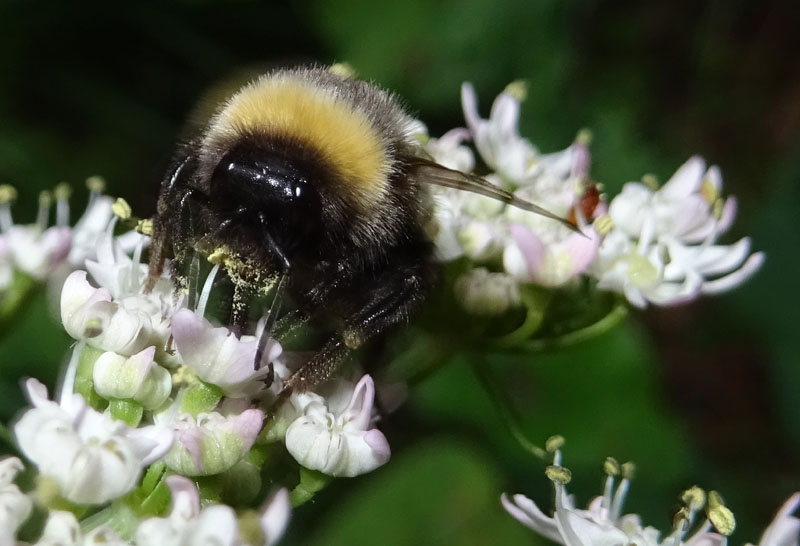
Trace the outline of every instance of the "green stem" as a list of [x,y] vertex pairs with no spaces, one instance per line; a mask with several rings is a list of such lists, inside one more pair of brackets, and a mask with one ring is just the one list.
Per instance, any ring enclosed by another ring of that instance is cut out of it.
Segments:
[[543,322],[547,308],[552,296],[552,291],[544,291],[537,287],[528,286],[521,289],[521,298],[526,310],[525,318],[522,324],[515,330],[507,334],[491,339],[492,345],[502,348],[514,347],[519,345],[532,337],[540,328]]
[[19,322],[18,311],[27,307],[28,302],[34,294],[38,284],[34,278],[18,272],[13,275],[12,283],[0,301],[0,338],[5,335]]
[[522,429],[519,414],[509,401],[508,397],[499,380],[491,368],[490,364],[482,356],[477,356],[472,359],[473,370],[485,391],[497,409],[504,424],[515,439],[525,451],[540,459],[547,459],[548,455],[546,451],[529,440]]
[[628,313],[628,307],[623,304],[617,304],[608,314],[598,321],[588,326],[563,335],[551,338],[530,340],[526,343],[518,346],[517,348],[524,351],[539,351],[560,348],[574,345],[598,336],[610,330],[624,319]]

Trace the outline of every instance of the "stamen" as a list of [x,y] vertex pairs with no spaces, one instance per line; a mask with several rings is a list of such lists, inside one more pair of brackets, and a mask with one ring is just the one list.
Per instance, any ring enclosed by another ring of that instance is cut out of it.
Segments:
[[611,506],[609,518],[613,521],[617,521],[621,514],[623,504],[630,485],[630,480],[626,478],[623,478],[620,483],[615,493]]
[[605,508],[610,513],[612,509],[612,495],[614,483],[614,477],[620,473],[619,463],[613,457],[608,457],[605,461],[603,467],[607,477],[605,483],[602,503]]
[[74,389],[78,366],[81,355],[86,345],[86,341],[80,341],[74,348],[69,362],[66,368],[64,377],[58,400],[59,404],[66,408],[66,406],[72,403],[72,396]]
[[219,269],[220,265],[215,263],[206,279],[199,299],[196,311],[198,315],[203,316],[209,299],[214,280]]
[[553,435],[547,439],[545,443],[545,447],[546,451],[553,453],[561,449],[565,443],[564,437],[559,435]]
[[140,280],[140,269],[141,257],[143,250],[144,240],[140,238],[134,250],[130,269],[129,282],[129,288],[132,293],[138,292]]
[[105,232],[98,245],[97,250],[98,262],[106,264],[110,264],[115,263],[115,257],[113,244],[114,232],[118,219],[115,215],[111,220],[108,225]]
[[70,217],[69,200],[72,191],[70,186],[66,183],[62,182],[55,187],[54,192],[56,200],[56,226],[63,227],[69,226]]
[[52,194],[48,191],[42,191],[39,195],[39,207],[36,220],[36,225],[40,232],[44,232],[47,227],[49,216],[49,211],[52,201]]
[[592,131],[587,128],[583,128],[576,134],[575,142],[583,146],[590,146],[593,136]]
[[727,536],[731,534],[734,530],[736,525],[735,518],[731,510],[724,505],[721,496],[715,491],[710,491],[708,495],[708,507],[707,514],[709,520],[720,533]]
[[88,201],[87,205],[87,209],[92,206],[97,197],[105,191],[106,184],[104,179],[99,176],[93,176],[86,179],[86,186],[90,192]]

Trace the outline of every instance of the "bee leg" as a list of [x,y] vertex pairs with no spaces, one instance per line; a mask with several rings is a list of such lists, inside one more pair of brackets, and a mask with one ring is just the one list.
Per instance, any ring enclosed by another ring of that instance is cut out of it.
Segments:
[[433,275],[428,264],[389,270],[375,280],[376,289],[371,298],[348,322],[344,332],[335,336],[305,364],[288,378],[279,399],[286,399],[294,391],[302,392],[315,387],[331,378],[350,350],[357,348],[364,342],[375,337],[396,324],[407,321],[409,317],[426,295],[433,281]]
[[328,341],[311,359],[287,379],[278,398],[278,403],[286,399],[294,392],[304,392],[314,388],[327,380],[335,373],[339,366],[350,350],[341,337],[337,336]]
[[193,191],[186,186],[193,172],[193,165],[194,157],[187,152],[182,152],[173,163],[173,167],[168,172],[168,176],[162,181],[162,196],[157,203],[157,211],[154,221],[152,241],[149,252],[150,256],[148,277],[145,287],[145,292],[150,292],[162,274],[168,251],[173,247],[173,227],[171,223],[174,216],[169,212],[175,201],[179,201],[179,207],[186,206],[186,193]]

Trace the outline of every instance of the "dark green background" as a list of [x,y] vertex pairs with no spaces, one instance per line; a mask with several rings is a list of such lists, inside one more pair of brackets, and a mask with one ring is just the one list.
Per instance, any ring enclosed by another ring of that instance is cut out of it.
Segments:
[[[741,522],[733,542],[754,541],[780,503],[800,486],[800,368],[797,355],[800,314],[797,281],[800,190],[800,14],[796,2],[603,1],[413,0],[392,3],[373,0],[293,3],[219,2],[86,3],[82,2],[3,2],[0,6],[0,183],[14,183],[20,190],[17,218],[32,219],[37,193],[65,179],[79,187],[88,175],[105,175],[112,193],[126,197],[142,217],[153,211],[159,174],[190,111],[203,90],[238,70],[301,62],[349,61],[361,75],[398,91],[436,134],[460,124],[459,84],[474,81],[486,114],[492,99],[509,81],[524,77],[530,85],[522,122],[523,133],[548,152],[565,147],[582,126],[593,129],[593,175],[613,194],[626,182],[652,171],[664,181],[690,154],[698,153],[722,167],[727,190],[740,198],[740,217],[728,241],[751,233],[755,247],[769,254],[764,269],[740,291],[683,307],[635,313],[626,323],[598,339],[559,353],[496,361],[532,438],[539,441],[556,432],[567,436],[565,462],[574,472],[572,488],[581,505],[602,488],[601,462],[607,454],[639,465],[627,508],[642,513],[648,523],[667,530],[681,490],[694,483],[721,491]],[[497,500],[501,491],[524,492],[549,507],[550,492],[540,464],[513,443],[465,362],[454,361],[412,392],[408,404],[383,425],[396,454],[388,466],[362,479],[340,481],[296,514],[287,544],[530,544],[538,539],[503,513]],[[52,382],[69,343],[40,297],[0,343],[0,414],[6,420],[22,406],[18,377],[32,374]],[[77,208],[86,191],[72,200]]]

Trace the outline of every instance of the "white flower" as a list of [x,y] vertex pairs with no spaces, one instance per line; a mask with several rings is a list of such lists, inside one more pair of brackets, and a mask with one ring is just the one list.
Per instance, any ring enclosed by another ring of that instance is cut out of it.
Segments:
[[196,418],[188,414],[182,414],[172,421],[171,415],[176,409],[171,408],[156,416],[157,422],[164,426],[170,425],[175,431],[175,442],[169,453],[164,457],[164,461],[170,469],[186,476],[200,476],[218,474],[231,468],[247,454],[255,441],[262,427],[264,415],[262,411],[257,409],[247,409],[238,415],[226,417],[216,412],[199,414]]
[[22,463],[17,457],[8,457],[0,460],[0,544],[13,544],[17,529],[26,521],[32,510],[32,501],[13,483],[17,475],[24,468]]
[[[561,286],[583,273],[596,257],[601,238],[593,229],[588,229],[581,233],[570,233],[565,236],[561,231],[567,229],[562,226],[553,226],[553,230],[537,236],[528,226],[521,224],[512,224],[509,228],[512,238],[506,245],[503,255],[503,264],[506,271],[521,282],[532,282],[545,286]],[[546,239],[548,234],[554,234],[550,241]]]
[[161,406],[167,399],[171,392],[172,382],[170,373],[164,368],[154,362],[155,348],[152,346],[128,358],[113,352],[105,352],[96,361],[93,368],[93,385],[99,395],[105,398],[132,399],[138,402],[146,409],[152,410]]
[[795,493],[788,499],[780,509],[774,519],[765,531],[759,542],[759,546],[798,546],[800,543],[800,519],[793,515],[797,510],[800,505],[800,493]]
[[38,280],[43,280],[51,273],[67,258],[71,243],[71,230],[67,227],[54,226],[42,231],[38,225],[14,225],[4,232],[13,264],[19,270]]
[[696,513],[706,505],[706,493],[695,486],[682,494],[685,506],[675,518],[675,527],[670,535],[661,540],[659,531],[651,526],[643,527],[639,516],[635,514],[622,515],[622,508],[629,486],[625,465],[622,465],[622,478],[618,487],[614,489],[615,476],[620,473],[620,466],[610,458],[606,464],[608,474],[603,495],[593,499],[586,510],[575,509],[573,498],[567,494],[565,485],[570,479],[570,472],[560,465],[560,452],[556,451],[553,466],[548,467],[547,474],[554,484],[555,492],[555,511],[552,517],[545,515],[531,499],[519,494],[510,497],[504,493],[501,497],[502,506],[518,521],[546,538],[565,546],[593,546],[597,545],[620,546],[635,544],[642,546],[725,546],[727,536],[711,531],[712,523],[728,536],[736,525],[733,515],[721,502],[718,495],[712,491],[709,495],[708,520],[701,524],[690,537],[686,537],[695,519]]
[[598,257],[592,267],[592,272],[598,279],[598,288],[622,292],[636,307],[644,307],[650,302],[659,305],[677,304],[693,299],[702,294],[716,294],[738,286],[755,273],[764,262],[764,253],[750,253],[750,239],[744,238],[732,245],[715,245],[716,238],[729,228],[735,215],[735,202],[732,198],[724,202],[720,199],[721,178],[715,166],[707,170],[702,159],[695,157],[686,162],[663,187],[656,191],[640,183],[627,183],[621,194],[613,199],[609,207],[609,214],[614,226],[601,245]]
[[492,106],[489,119],[481,119],[477,109],[477,97],[471,84],[463,83],[461,91],[464,114],[468,127],[471,132],[476,148],[487,165],[507,180],[517,183],[526,177],[537,156],[538,152],[528,140],[521,137],[518,128],[520,109],[520,100],[508,89],[500,94],[495,100]]
[[203,381],[219,386],[228,396],[239,396],[250,395],[264,388],[263,379],[268,371],[267,363],[273,362],[277,382],[273,383],[272,389],[277,393],[282,384],[280,380],[288,377],[288,371],[284,365],[276,361],[282,351],[280,344],[274,340],[268,340],[264,353],[262,367],[258,370],[254,370],[254,359],[259,340],[258,336],[242,336],[238,339],[228,328],[214,328],[208,320],[187,309],[181,309],[172,316],[172,333],[176,348],[184,364],[192,368]]
[[484,268],[477,268],[467,272],[456,280],[454,288],[459,303],[466,311],[472,314],[490,316],[502,314],[507,310],[520,304],[520,297],[518,284],[516,280],[508,274],[490,272]]
[[63,497],[73,502],[87,504],[99,504],[123,495],[133,489],[138,481],[142,468],[161,458],[171,446],[172,434],[165,429],[153,426],[131,429],[122,423],[87,406],[80,395],[67,396],[58,404],[48,399],[46,387],[33,378],[25,382],[29,398],[34,407],[25,412],[14,426],[14,432],[22,452],[38,467],[40,474],[56,482]]
[[[375,387],[370,375],[364,375],[353,389],[344,380],[337,383],[335,391],[326,399],[312,393],[293,396],[302,398],[303,413],[286,430],[286,447],[290,454],[303,466],[334,476],[352,477],[369,472],[386,463],[390,456],[390,448],[384,435],[376,428],[372,428]],[[349,403],[345,401],[349,394]]]
[[61,300],[61,317],[64,328],[74,339],[86,340],[88,344],[99,349],[127,356],[131,356],[154,344],[157,339],[150,315],[138,308],[129,309],[112,300],[111,293],[105,288],[95,288],[88,283],[85,271],[78,270],[68,276],[62,289]]
[[471,138],[470,132],[466,129],[462,128],[457,128],[449,131],[439,138],[431,138],[425,146],[425,150],[437,163],[451,169],[466,172],[471,172],[475,165],[475,159],[472,150],[468,147],[461,144]]
[[151,518],[141,523],[136,532],[135,541],[137,546],[187,546],[200,544],[270,546],[276,543],[284,533],[290,517],[289,495],[287,490],[281,489],[268,501],[258,518],[260,537],[245,537],[241,535],[239,522],[232,508],[222,505],[214,505],[201,509],[199,496],[195,483],[181,476],[170,476],[166,480],[172,494],[172,510],[167,518]]

